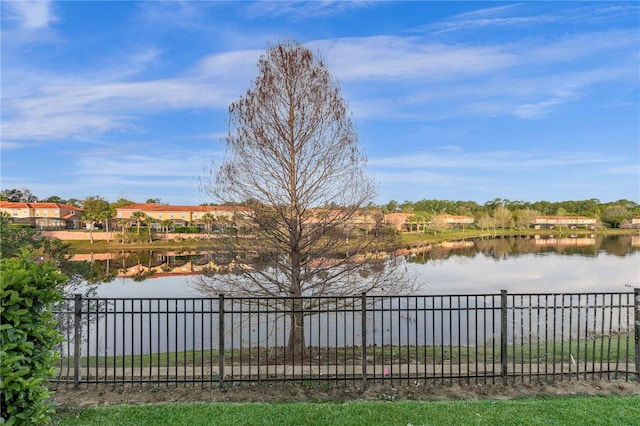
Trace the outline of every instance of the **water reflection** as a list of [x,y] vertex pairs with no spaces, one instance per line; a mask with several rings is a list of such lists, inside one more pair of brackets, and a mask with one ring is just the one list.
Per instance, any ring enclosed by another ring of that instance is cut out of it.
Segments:
[[425,294],[446,292],[456,294],[486,292],[498,292],[503,289],[513,292],[573,292],[596,291],[630,291],[630,287],[640,287],[640,239],[635,235],[605,237],[511,238],[481,239],[448,244],[411,255],[410,262],[422,281],[420,289]]
[[[559,238],[548,239],[538,238],[505,238],[452,242],[415,249],[408,253],[409,267],[419,284],[417,294],[463,294],[496,293],[503,289],[514,293],[541,292],[630,291],[634,287],[640,287],[640,239],[635,236],[617,236],[613,237]],[[121,276],[111,282],[101,284],[98,288],[98,294],[103,297],[191,297],[199,295],[189,283],[190,275],[199,274],[199,268],[212,262],[222,266],[225,259],[218,254],[155,252],[146,252],[114,254],[112,259],[94,261],[115,274],[142,265],[143,270],[157,270],[146,280]],[[389,293],[395,293],[392,288]]]
[[640,286],[640,253],[636,252],[624,257],[606,254],[595,257],[589,257],[580,255],[566,256],[553,253],[510,256],[499,261],[490,256],[455,256],[422,264],[410,265],[423,281],[419,292],[426,294],[451,294],[494,293],[504,289],[511,293],[541,292],[546,293],[565,292],[590,292],[613,291],[625,292]]
[[[632,255],[640,250],[640,236],[623,235],[619,236],[578,236],[566,235],[542,237],[538,236],[493,238],[446,242],[409,248],[400,252],[412,263],[421,264],[457,257],[475,258],[480,255],[498,260],[503,260],[528,254],[543,255],[552,253],[562,255],[577,255],[589,257],[597,257],[601,255],[610,255],[622,257]],[[228,256],[226,252],[166,251],[155,251],[146,250],[109,253],[75,255],[73,261],[89,261],[95,265],[95,269],[103,272],[95,274],[98,281],[101,277],[128,277],[138,281],[152,278],[198,274],[207,271],[226,273],[249,267],[258,267],[257,264],[245,264]]]
[[619,256],[623,257],[640,251],[640,237],[634,235],[608,236],[569,236],[547,236],[490,238],[448,242],[409,250],[412,263],[426,263],[432,260],[444,259],[454,256],[474,257],[480,254],[499,260],[521,255],[554,253],[564,255],[598,256],[602,254]]

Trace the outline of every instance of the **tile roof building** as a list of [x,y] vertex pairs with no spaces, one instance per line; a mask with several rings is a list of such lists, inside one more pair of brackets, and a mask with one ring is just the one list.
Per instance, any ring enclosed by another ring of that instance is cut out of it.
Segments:
[[132,219],[132,215],[136,212],[141,212],[157,221],[170,220],[177,225],[189,225],[202,222],[206,214],[210,214],[217,220],[223,218],[229,221],[233,221],[238,218],[242,218],[246,216],[247,212],[243,207],[235,206],[180,206],[149,203],[136,203],[117,208],[116,211],[116,220],[123,220]]
[[44,202],[20,202],[0,201],[0,212],[8,216],[13,223],[26,225],[43,229],[78,229],[82,227],[82,221],[83,209],[73,206],[63,204]]
[[545,228],[565,227],[568,228],[587,228],[594,229],[597,225],[597,219],[583,216],[536,216],[531,225],[536,229]]

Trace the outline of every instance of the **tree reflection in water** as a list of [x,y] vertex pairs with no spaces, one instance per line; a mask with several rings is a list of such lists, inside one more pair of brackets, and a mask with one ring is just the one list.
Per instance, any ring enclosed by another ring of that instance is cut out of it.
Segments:
[[[474,258],[480,255],[497,260],[505,260],[509,258],[532,254],[539,255],[550,254],[595,257],[606,255],[624,257],[640,251],[640,237],[631,235],[611,236],[596,235],[584,236],[559,235],[555,237],[501,237],[446,242],[407,249],[402,252],[410,263],[421,264],[448,259],[452,257]],[[139,282],[150,278],[204,274],[233,273],[237,272],[242,268],[260,268],[265,266],[258,257],[247,255],[242,261],[230,257],[227,252],[157,251],[141,250],[115,253],[94,254],[86,262],[77,262],[79,266],[84,263],[84,270],[90,265],[92,281],[107,282],[117,277],[125,277]]]

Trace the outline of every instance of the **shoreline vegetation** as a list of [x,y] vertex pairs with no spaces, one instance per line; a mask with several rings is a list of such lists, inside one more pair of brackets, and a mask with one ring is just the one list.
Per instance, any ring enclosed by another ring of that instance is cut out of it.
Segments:
[[[536,236],[556,238],[574,236],[578,237],[624,235],[640,235],[640,231],[636,229],[618,229],[600,228],[595,230],[589,229],[507,229],[501,230],[457,229],[423,232],[404,232],[400,233],[399,249],[408,249],[438,244],[449,241],[457,241],[481,238],[516,237],[532,237]],[[191,251],[204,250],[213,250],[224,247],[215,234],[209,235],[202,234],[195,238],[184,238],[179,234],[174,234],[170,237],[166,238],[159,234],[153,242],[128,242],[124,243],[113,240],[109,241],[97,238],[93,241],[81,239],[61,239],[69,245],[70,254],[95,253],[105,253],[138,250],[187,250]],[[72,233],[90,234],[85,230],[79,230]],[[105,232],[93,230],[93,235],[105,234]],[[248,235],[246,241],[251,241]],[[116,233],[112,232],[114,238]]]

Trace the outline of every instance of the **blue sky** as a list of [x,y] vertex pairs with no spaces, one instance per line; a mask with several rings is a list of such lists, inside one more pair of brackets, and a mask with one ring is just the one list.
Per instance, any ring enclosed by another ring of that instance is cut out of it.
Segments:
[[52,2],[2,1],[1,88],[2,92],[1,189],[28,187],[38,197],[82,198],[97,194],[111,201],[124,197],[140,203],[151,197],[173,204],[196,204],[213,201],[197,187],[200,176],[223,156],[229,104],[244,94],[257,75],[257,59],[271,44],[291,39],[320,52],[350,108],[371,173],[379,184],[378,202],[430,199],[471,200],[481,203],[496,198],[525,201],[599,199],[604,202],[626,199],[640,202],[640,4],[636,2],[224,2]]

